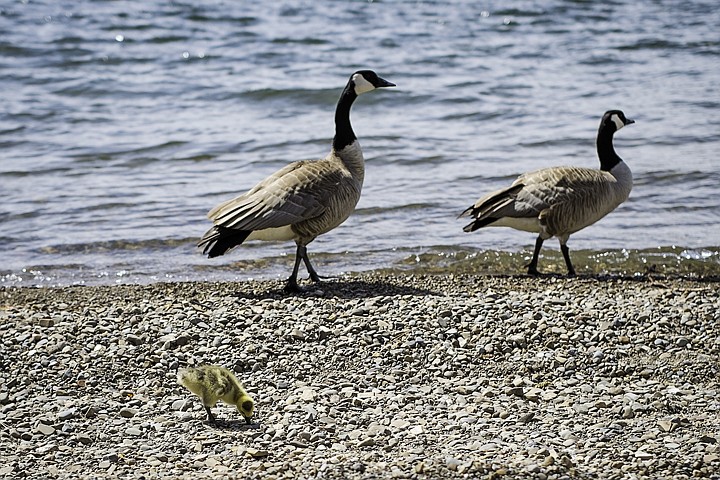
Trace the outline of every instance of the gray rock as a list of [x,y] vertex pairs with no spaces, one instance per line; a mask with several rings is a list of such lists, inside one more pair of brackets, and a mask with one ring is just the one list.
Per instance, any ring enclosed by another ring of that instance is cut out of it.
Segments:
[[137,413],[137,409],[130,408],[124,407],[119,411],[119,415],[124,418],[130,418],[134,417]]
[[63,421],[65,421],[71,419],[76,415],[78,409],[72,408],[70,409],[63,410],[58,413],[58,420]]
[[55,429],[53,426],[44,424],[42,423],[38,423],[36,427],[36,431],[46,436],[47,436],[51,435],[55,433]]
[[358,447],[364,447],[373,446],[375,445],[375,441],[372,437],[368,437],[358,442]]

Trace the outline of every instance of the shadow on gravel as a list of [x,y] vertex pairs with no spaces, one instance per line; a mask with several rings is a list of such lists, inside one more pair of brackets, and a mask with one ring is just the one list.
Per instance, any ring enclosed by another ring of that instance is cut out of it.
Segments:
[[716,283],[720,282],[720,276],[699,276],[672,274],[668,275],[664,274],[646,273],[642,274],[629,275],[625,274],[599,274],[581,275],[574,278],[587,279],[603,282],[612,281],[617,281],[643,283],[663,282],[672,281],[685,281],[703,283]]
[[346,298],[361,298],[379,296],[388,296],[411,295],[415,296],[434,295],[442,295],[441,291],[430,288],[423,288],[378,280],[367,281],[367,280],[339,279],[328,281],[324,281],[318,284],[302,284],[302,291],[298,293],[287,293],[283,291],[284,284],[277,283],[278,287],[263,291],[235,291],[235,296],[243,298],[268,299],[276,299],[296,297],[301,298],[329,298],[333,297]]
[[245,420],[221,420],[217,419],[215,424],[210,424],[206,422],[209,428],[213,429],[229,431],[243,431],[258,430],[261,428],[261,424],[256,422],[255,423],[247,424]]

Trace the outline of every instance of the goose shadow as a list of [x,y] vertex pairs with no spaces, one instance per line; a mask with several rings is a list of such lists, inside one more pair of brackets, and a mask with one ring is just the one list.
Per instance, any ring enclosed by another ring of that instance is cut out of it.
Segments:
[[233,295],[239,298],[268,299],[278,299],[294,297],[299,298],[330,298],[335,297],[348,299],[381,296],[390,296],[409,295],[414,296],[441,295],[442,292],[428,288],[424,288],[402,284],[400,279],[397,283],[381,279],[373,280],[364,280],[349,278],[335,278],[326,280],[316,284],[303,282],[300,292],[288,293],[283,290],[285,282],[270,282],[270,288],[266,288],[261,291],[255,291],[237,290]]

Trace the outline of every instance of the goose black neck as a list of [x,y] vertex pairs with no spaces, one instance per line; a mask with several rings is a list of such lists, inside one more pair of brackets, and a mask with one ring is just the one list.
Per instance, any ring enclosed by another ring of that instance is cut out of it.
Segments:
[[615,132],[614,128],[606,126],[602,126],[599,131],[596,143],[597,151],[601,166],[601,170],[605,171],[609,171],[619,163],[623,160],[617,155],[614,149],[613,142],[613,136]]
[[336,132],[334,137],[332,146],[337,152],[352,144],[357,139],[350,123],[350,109],[357,96],[353,86],[352,82],[349,82],[343,91],[341,95],[336,108],[335,117]]

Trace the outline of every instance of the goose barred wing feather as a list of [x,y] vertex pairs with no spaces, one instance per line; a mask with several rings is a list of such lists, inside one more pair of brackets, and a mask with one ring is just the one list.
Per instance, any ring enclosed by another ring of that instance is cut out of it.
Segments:
[[559,168],[550,175],[551,181],[537,184],[538,190],[547,201],[547,207],[541,210],[538,217],[541,224],[548,235],[568,235],[578,231],[598,221],[625,200],[624,196],[615,193],[617,179],[607,172],[593,169],[569,167]]
[[525,186],[517,181],[510,186],[490,193],[477,200],[475,204],[464,211],[459,217],[470,216],[477,218],[481,218],[491,216],[496,216],[495,214],[507,206],[512,204],[517,197],[517,193]]
[[558,207],[569,202],[574,202],[581,206],[587,205],[593,198],[595,202],[604,186],[612,181],[613,177],[607,173],[594,169],[574,167],[556,167],[523,174],[514,182],[523,186],[517,193],[514,207],[515,217],[524,216],[536,216],[545,209]]
[[465,231],[470,232],[503,218],[538,218],[549,232],[566,232],[570,230],[577,231],[577,225],[586,226],[590,224],[578,219],[588,218],[592,223],[617,206],[610,194],[611,186],[615,181],[614,177],[606,172],[593,169],[574,167],[557,167],[534,171],[519,176],[511,186],[490,193],[481,198],[460,216],[473,216],[475,221],[465,227]]
[[249,231],[280,227],[295,224],[321,215],[326,209],[327,201],[344,177],[337,169],[323,168],[324,159],[318,161],[303,161],[290,164],[262,181],[247,193],[219,205],[209,212],[208,216],[216,226]]

